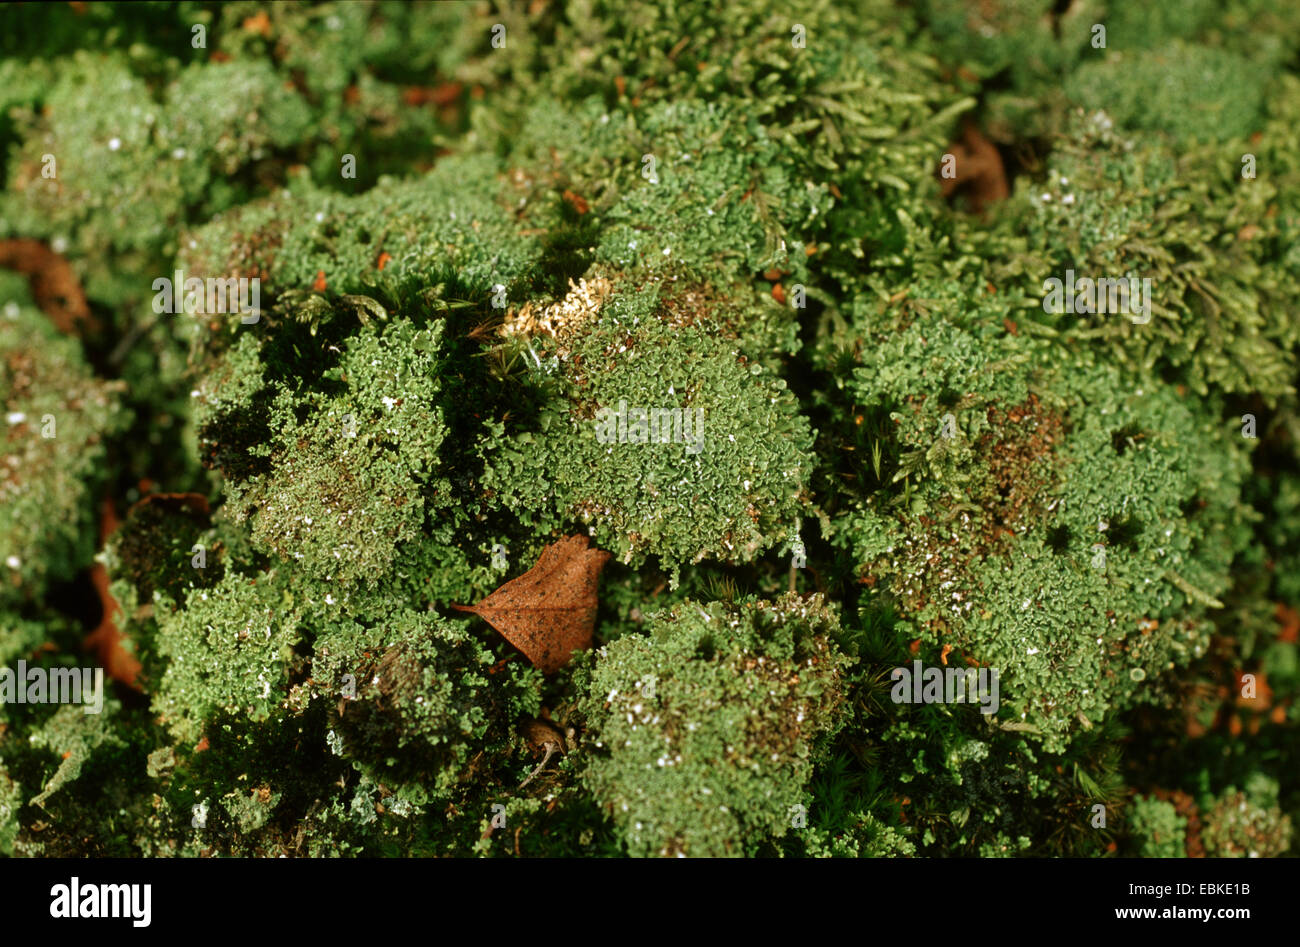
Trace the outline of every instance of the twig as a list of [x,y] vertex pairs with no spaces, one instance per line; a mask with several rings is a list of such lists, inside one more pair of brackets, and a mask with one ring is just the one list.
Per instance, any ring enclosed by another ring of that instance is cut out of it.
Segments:
[[538,765],[518,787],[520,789],[524,788],[547,764],[555,752],[559,750],[559,745],[552,741],[548,741],[544,744],[545,750],[545,754],[543,759]]

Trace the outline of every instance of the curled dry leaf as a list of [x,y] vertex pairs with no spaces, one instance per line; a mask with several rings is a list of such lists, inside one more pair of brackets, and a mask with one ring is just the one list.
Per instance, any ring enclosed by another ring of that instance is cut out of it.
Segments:
[[38,240],[21,238],[0,241],[0,267],[17,271],[28,278],[34,301],[48,316],[57,329],[64,334],[75,334],[81,324],[95,329],[95,321],[77,275],[67,260]]
[[[105,566],[97,561],[91,569],[91,579],[102,606],[101,623],[84,639],[83,648],[95,654],[108,677],[139,691],[138,675],[143,668],[134,653],[125,646],[126,636],[117,628],[116,615],[122,610],[109,591],[109,578]],[[111,499],[106,497],[101,504],[100,529],[100,548],[104,541],[118,526]]]
[[543,759],[520,784],[518,788],[524,788],[543,770],[556,752],[564,755],[567,751],[564,736],[556,726],[548,720],[537,718],[531,718],[522,725],[521,731],[531,750],[543,753]]
[[949,152],[956,158],[955,177],[941,180],[941,191],[945,199],[962,190],[968,195],[972,209],[977,213],[982,213],[988,205],[1008,198],[1010,190],[1001,156],[993,143],[971,122],[964,125],[962,140],[950,145]]
[[600,572],[611,557],[611,553],[588,547],[589,541],[586,536],[574,535],[547,546],[535,566],[523,575],[507,583],[474,606],[452,605],[458,610],[479,615],[523,653],[534,666],[549,674],[567,664],[573,651],[591,647],[597,607],[597,586]]

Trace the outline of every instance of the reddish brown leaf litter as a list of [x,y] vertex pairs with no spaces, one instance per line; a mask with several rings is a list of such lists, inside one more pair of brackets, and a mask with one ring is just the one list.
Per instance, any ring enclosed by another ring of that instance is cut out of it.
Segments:
[[149,493],[132,505],[129,513],[146,506],[158,506],[173,512],[197,512],[207,516],[210,512],[209,504],[206,496],[198,493]]
[[1284,603],[1278,602],[1276,608],[1276,615],[1281,626],[1278,633],[1278,641],[1286,643],[1296,643],[1300,636],[1300,612]]
[[1009,195],[1009,188],[1002,159],[996,147],[979,130],[974,124],[968,122],[964,127],[962,141],[950,145],[949,151],[955,158],[955,178],[941,178],[941,192],[946,199],[959,191],[967,195],[972,209],[977,213],[982,213],[989,204],[1006,199]]
[[[109,579],[104,564],[96,562],[92,569],[91,578],[102,605],[102,616],[99,626],[87,636],[84,642],[85,649],[95,653],[106,674],[112,679],[138,690],[137,678],[141,670],[140,661],[122,644],[126,639],[117,626],[115,617],[120,611],[120,607],[109,591]],[[104,541],[118,526],[111,499],[105,498],[101,507],[100,532],[100,548]]]
[[408,87],[403,90],[403,99],[406,104],[416,106],[432,103],[436,106],[443,107],[455,104],[459,101],[464,90],[463,83],[448,81],[432,87]]
[[611,557],[610,553],[589,547],[587,536],[574,535],[547,546],[533,569],[507,583],[474,606],[452,605],[458,610],[477,614],[489,623],[544,673],[552,673],[567,664],[573,651],[591,647],[598,601],[597,586],[600,572]]
[[583,215],[589,211],[589,204],[585,198],[569,189],[565,189],[562,194],[563,200],[572,206],[578,215]]
[[0,267],[16,271],[27,277],[36,303],[49,317],[58,330],[69,335],[76,334],[80,324],[93,329],[96,325],[80,283],[70,264],[60,255],[38,240],[21,238],[0,241]]

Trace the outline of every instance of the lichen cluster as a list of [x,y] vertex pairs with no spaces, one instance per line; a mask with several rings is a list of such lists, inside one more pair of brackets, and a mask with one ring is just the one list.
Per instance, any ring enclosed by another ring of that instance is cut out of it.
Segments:
[[[103,4],[13,8],[41,54],[0,36],[0,245],[38,239],[73,267],[91,316],[71,326],[50,313],[70,303],[16,263],[0,270],[0,666],[113,668],[102,714],[40,704],[0,704],[0,853],[21,855],[1276,856],[1292,853],[1300,804],[1300,408],[1296,393],[1300,264],[1300,14],[1285,2],[1057,3],[707,3],[576,0],[568,3]],[[547,546],[576,533],[607,552],[591,649],[546,675],[486,622],[461,611],[533,566]],[[999,706],[894,700],[890,672],[913,663],[998,673]],[[1149,319],[1044,305],[1046,282],[1067,276],[1150,279]],[[259,312],[156,311],[156,279],[259,280]]]

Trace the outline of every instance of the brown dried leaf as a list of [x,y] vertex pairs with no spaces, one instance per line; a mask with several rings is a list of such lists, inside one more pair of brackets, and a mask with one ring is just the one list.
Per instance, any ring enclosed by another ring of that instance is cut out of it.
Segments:
[[[91,571],[91,579],[102,606],[101,623],[84,639],[83,648],[95,653],[108,676],[138,691],[141,689],[138,680],[142,667],[134,653],[126,647],[126,637],[117,626],[116,617],[122,610],[110,591],[108,574],[104,565],[96,561]],[[100,548],[104,541],[119,526],[111,499],[105,497],[101,505],[100,520]]]
[[93,329],[97,327],[76,273],[64,258],[36,239],[20,239],[0,240],[0,267],[16,271],[27,277],[35,302],[49,317],[58,330],[66,334],[76,334],[80,323]]
[[996,147],[973,123],[967,122],[964,127],[962,141],[951,144],[948,151],[956,157],[955,178],[941,180],[941,191],[945,199],[960,190],[966,193],[975,212],[982,214],[988,205],[1008,198],[1010,191],[1002,159]]
[[612,554],[601,550],[588,548],[589,539],[581,535],[574,535],[547,546],[533,569],[502,586],[474,606],[453,605],[457,610],[478,614],[545,673],[552,673],[567,664],[573,651],[591,647],[597,607],[597,586],[599,574]]

